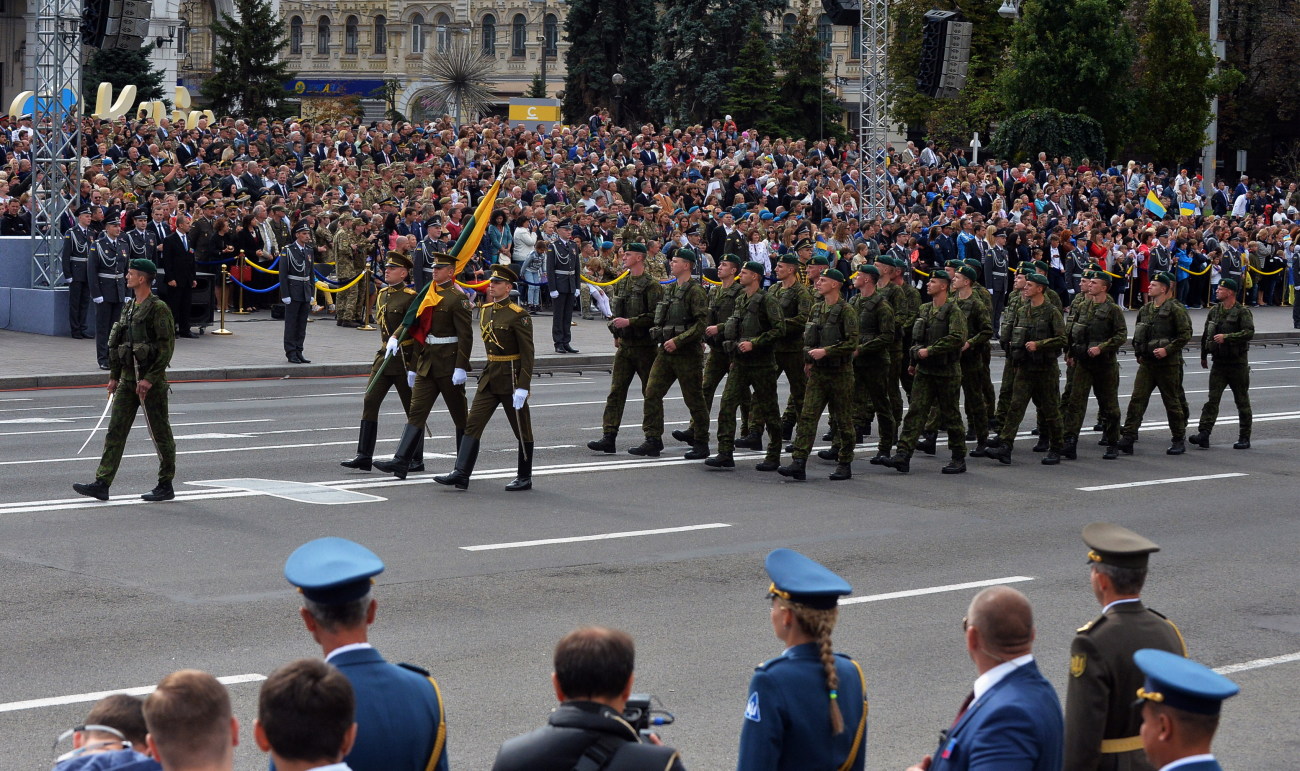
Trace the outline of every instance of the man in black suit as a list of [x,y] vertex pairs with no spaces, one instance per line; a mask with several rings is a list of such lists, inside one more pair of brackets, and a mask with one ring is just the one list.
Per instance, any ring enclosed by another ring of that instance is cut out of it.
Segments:
[[196,285],[194,249],[189,240],[188,233],[191,227],[191,220],[188,215],[178,214],[176,221],[176,230],[162,241],[162,261],[165,266],[168,290],[166,300],[178,328],[177,337],[184,338],[194,338],[189,326],[192,291]]

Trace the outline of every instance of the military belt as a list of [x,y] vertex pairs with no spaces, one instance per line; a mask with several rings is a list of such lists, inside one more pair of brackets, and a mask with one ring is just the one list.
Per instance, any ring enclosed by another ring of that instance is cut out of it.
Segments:
[[124,274],[118,273],[98,273],[98,277],[108,279],[119,279],[124,277]]
[[287,277],[291,280],[304,281],[310,281],[312,277],[306,276],[291,275]]
[[459,343],[459,338],[455,336],[442,337],[431,335],[427,335],[424,342],[428,345],[436,345],[455,344]]
[[552,271],[558,275],[573,275],[577,272],[573,270],[563,271],[565,270],[558,270]]
[[73,262],[87,262],[89,258],[85,257],[72,257],[69,259]]
[[489,354],[487,358],[489,362],[510,362],[519,360],[521,358],[520,354],[508,355],[497,355]]
[[1118,739],[1107,739],[1102,741],[1100,751],[1104,754],[1111,754],[1137,751],[1143,749],[1143,744],[1140,736],[1134,736]]

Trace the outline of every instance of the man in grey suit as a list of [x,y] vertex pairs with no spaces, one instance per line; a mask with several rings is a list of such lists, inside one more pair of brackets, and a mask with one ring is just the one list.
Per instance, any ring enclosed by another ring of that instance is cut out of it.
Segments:
[[295,241],[289,246],[279,267],[279,284],[280,296],[285,308],[285,322],[283,338],[284,348],[288,362],[300,364],[310,363],[303,355],[307,321],[315,290],[313,270],[313,235],[310,227],[303,221],[294,230]]

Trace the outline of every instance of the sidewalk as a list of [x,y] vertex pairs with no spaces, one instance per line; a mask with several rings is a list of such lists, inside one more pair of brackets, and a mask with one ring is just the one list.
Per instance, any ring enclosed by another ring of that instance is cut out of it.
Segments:
[[[379,333],[339,327],[325,314],[315,315],[307,328],[305,355],[313,363],[305,365],[288,364],[283,355],[281,322],[270,320],[267,310],[246,316],[227,315],[226,326],[233,335],[213,336],[210,331],[197,339],[179,339],[168,375],[170,381],[339,376],[366,375],[380,346]],[[0,378],[0,390],[97,385],[106,382],[107,373],[97,368],[93,340],[80,340],[0,330],[0,348],[3,352],[7,370]],[[535,316],[536,371],[540,372],[608,368],[614,352],[611,337],[603,321],[578,321],[572,329],[572,344],[580,354],[555,354],[551,340],[551,316]],[[1300,343],[1300,331],[1293,328],[1291,308],[1253,308],[1256,327],[1255,343]],[[1198,339],[1208,310],[1190,310],[1193,328]],[[476,370],[484,363],[481,341],[476,340],[472,360]],[[1126,312],[1131,335],[1136,312]]]

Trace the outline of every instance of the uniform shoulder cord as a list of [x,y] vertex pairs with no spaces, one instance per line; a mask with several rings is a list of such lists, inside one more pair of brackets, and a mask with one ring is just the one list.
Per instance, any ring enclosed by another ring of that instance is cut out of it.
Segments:
[[853,765],[864,737],[868,710],[868,706],[866,698],[866,688],[865,677],[861,667],[856,660],[850,659],[859,674],[863,699],[863,709],[853,742],[845,762],[839,767],[838,771],[848,771]]

